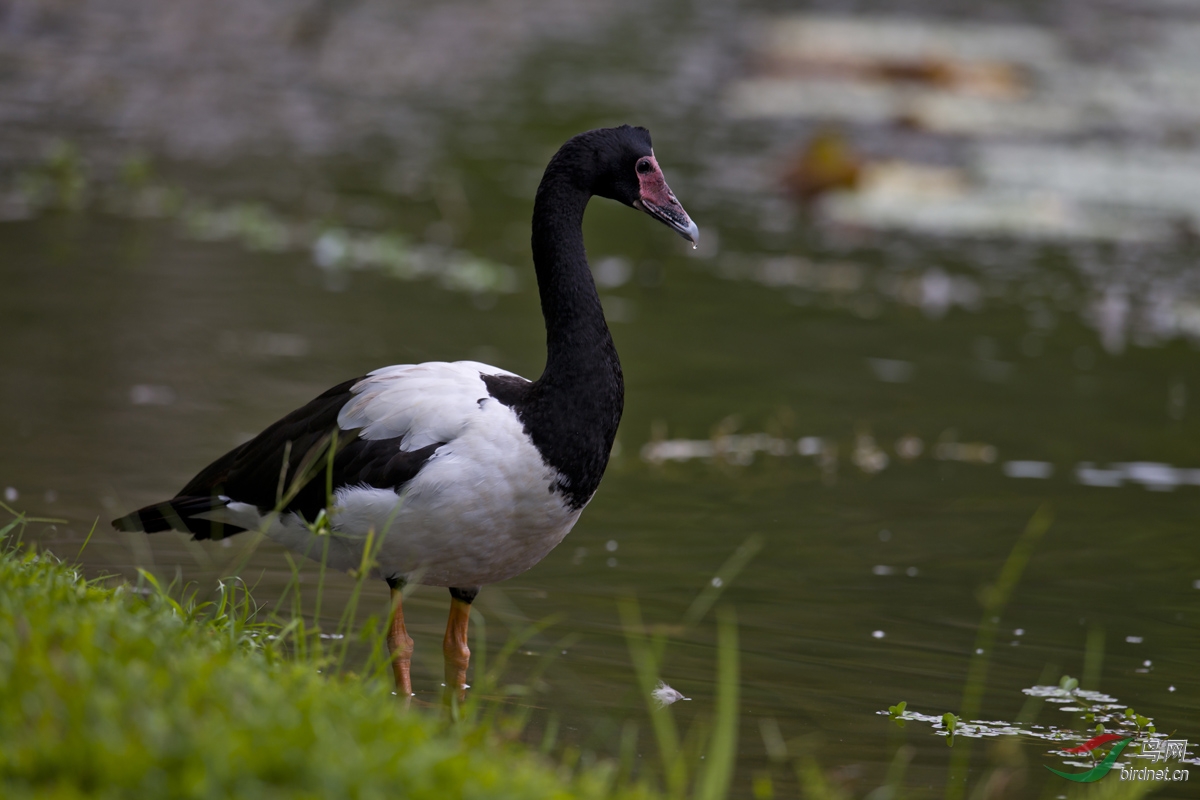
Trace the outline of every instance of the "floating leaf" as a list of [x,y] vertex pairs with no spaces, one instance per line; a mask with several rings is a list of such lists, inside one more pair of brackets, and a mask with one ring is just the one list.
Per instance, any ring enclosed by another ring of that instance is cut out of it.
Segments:
[[960,721],[960,718],[951,712],[947,712],[942,716],[942,721],[948,733],[947,740],[947,744],[952,747],[954,735]]

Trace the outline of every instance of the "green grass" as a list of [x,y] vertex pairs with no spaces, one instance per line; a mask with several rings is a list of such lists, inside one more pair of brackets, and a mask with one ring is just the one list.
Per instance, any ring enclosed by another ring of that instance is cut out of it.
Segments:
[[644,787],[616,786],[616,768],[606,764],[573,770],[550,762],[502,733],[493,715],[461,715],[455,722],[442,709],[402,709],[386,681],[373,677],[318,673],[319,662],[298,657],[269,636],[279,626],[255,621],[251,600],[236,584],[226,585],[215,603],[176,600],[149,580],[143,587],[84,580],[78,569],[48,554],[10,543],[25,521],[20,517],[0,530],[0,611],[0,796],[7,798],[283,798],[553,798],[648,797]]

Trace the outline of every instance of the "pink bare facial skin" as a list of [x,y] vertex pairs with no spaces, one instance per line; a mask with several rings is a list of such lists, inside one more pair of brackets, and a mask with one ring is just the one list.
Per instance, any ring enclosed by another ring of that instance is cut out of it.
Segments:
[[641,191],[641,198],[660,208],[668,207],[679,204],[674,194],[667,184],[655,157],[652,155],[642,160],[647,161],[652,165],[653,169],[645,174],[639,173],[639,179]]
[[[666,182],[654,154],[639,159],[637,172],[640,186],[640,204],[643,210],[667,224],[695,245],[699,235],[698,229],[688,216]],[[644,169],[647,163],[651,169]]]

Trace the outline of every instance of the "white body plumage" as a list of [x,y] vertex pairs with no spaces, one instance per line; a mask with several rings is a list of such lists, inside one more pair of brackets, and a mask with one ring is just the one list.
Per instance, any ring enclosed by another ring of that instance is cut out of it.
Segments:
[[376,559],[381,574],[438,586],[481,586],[510,578],[532,567],[565,537],[580,516],[582,508],[572,508],[554,488],[563,477],[542,458],[513,409],[491,397],[481,375],[517,376],[477,362],[434,362],[383,368],[373,372],[353,387],[352,396],[338,414],[338,426],[368,440],[392,440],[400,450],[409,452],[442,442],[412,480],[397,491],[390,487],[348,485],[336,488],[330,518],[332,533],[314,534],[297,514],[263,514],[252,504],[230,501],[227,507],[209,512],[206,518],[266,532],[266,536],[303,555],[326,559],[332,569],[349,569],[359,566],[369,531],[378,543]]

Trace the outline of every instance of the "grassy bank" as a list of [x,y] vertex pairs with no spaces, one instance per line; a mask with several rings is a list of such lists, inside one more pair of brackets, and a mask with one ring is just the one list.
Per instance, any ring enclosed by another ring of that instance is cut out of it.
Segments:
[[12,524],[0,549],[0,794],[8,798],[134,797],[145,798],[394,798],[503,797],[526,798],[644,797],[640,790],[615,789],[613,769],[565,770],[504,739],[488,724],[451,722],[441,710],[402,710],[385,681],[320,675],[315,664],[285,655],[227,590],[223,600],[206,607],[182,605],[160,591],[85,581],[77,569],[49,555],[11,545],[19,525]]
[[[514,638],[483,668],[485,649],[480,647],[472,697],[453,722],[441,707],[404,710],[392,693],[390,670],[373,655],[356,675],[345,672],[336,648],[322,652],[320,631],[305,630],[298,608],[290,618],[260,620],[239,582],[226,582],[214,603],[200,603],[160,589],[148,575],[138,584],[83,580],[78,569],[48,554],[13,546],[23,520],[0,526],[0,798],[653,798],[796,797],[837,800],[933,796],[933,787],[905,782],[915,740],[892,737],[892,761],[880,783],[849,787],[836,771],[827,772],[810,756],[812,737],[786,742],[773,720],[758,724],[770,763],[737,776],[740,671],[736,619],[731,607],[715,606],[718,648],[711,715],[693,716],[686,732],[678,727],[671,706],[659,707],[661,669],[674,638],[702,621],[762,544],[753,537],[733,553],[675,626],[647,623],[632,596],[621,599],[619,609],[639,692],[646,702],[652,741],[638,747],[636,722],[624,724],[617,764],[590,760],[568,745],[557,765],[514,739],[526,711],[498,703],[495,673],[522,639]],[[978,723],[992,633],[1049,518],[1044,509],[1034,516],[988,593],[977,652],[958,713],[916,715],[899,702],[881,722],[913,736],[949,734],[947,799],[1004,797],[1044,779],[1041,766],[1020,756],[1015,737],[989,745],[988,763],[968,777],[971,726],[1012,726],[1005,722]],[[1102,787],[1046,784],[1072,798],[1138,799],[1161,787],[1153,783],[1108,780]],[[1075,744],[1090,734],[1063,728],[1041,746]],[[359,632],[379,645],[370,623]],[[970,723],[957,735],[948,720]],[[1105,720],[1113,730],[1133,723]],[[543,740],[555,751],[549,727]]]

